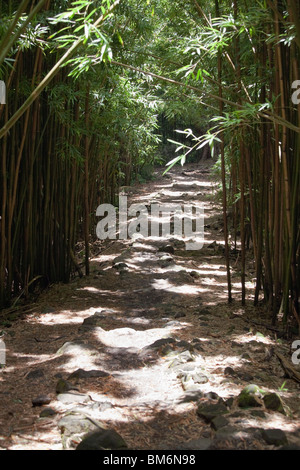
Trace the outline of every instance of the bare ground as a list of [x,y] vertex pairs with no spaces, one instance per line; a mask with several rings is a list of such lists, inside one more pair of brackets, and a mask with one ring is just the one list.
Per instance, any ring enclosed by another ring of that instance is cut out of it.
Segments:
[[[56,387],[59,378],[67,379],[77,369],[102,371],[107,374],[78,378],[72,383],[76,389],[90,399],[76,405],[121,435],[130,449],[144,450],[157,449],[201,449],[207,441],[212,449],[276,449],[279,445],[269,444],[260,437],[260,429],[279,429],[284,431],[289,445],[300,445],[299,400],[299,368],[292,363],[291,338],[282,337],[280,326],[272,327],[269,314],[263,306],[253,308],[254,266],[250,254],[247,261],[247,305],[241,306],[240,264],[239,249],[231,251],[233,302],[228,305],[222,217],[209,162],[174,169],[165,178],[159,170],[154,181],[129,188],[128,201],[149,205],[153,202],[203,204],[205,215],[205,243],[201,250],[187,251],[183,242],[172,238],[99,241],[92,246],[91,273],[89,277],[76,277],[68,284],[53,285],[33,302],[22,307],[16,312],[2,311],[2,339],[6,347],[6,366],[0,370],[0,448],[12,450],[63,450],[59,420],[74,408],[74,403],[59,402]],[[282,413],[262,407],[241,409],[236,402],[239,393],[247,384],[256,384],[266,392],[278,392],[288,412]],[[197,413],[199,403],[229,402],[229,426],[223,428],[223,433]],[[204,380],[183,377],[180,373],[180,359],[193,366]],[[48,396],[48,403],[43,406],[33,406],[33,400],[42,395]],[[54,415],[41,418],[39,413],[50,406]],[[72,347],[59,351],[68,342]]]

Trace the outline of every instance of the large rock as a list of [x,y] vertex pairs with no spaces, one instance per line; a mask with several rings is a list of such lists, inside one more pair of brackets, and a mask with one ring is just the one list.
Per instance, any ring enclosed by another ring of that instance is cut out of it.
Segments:
[[277,411],[283,414],[286,414],[282,401],[280,397],[277,393],[267,393],[263,398],[264,404],[266,408],[270,410]]
[[67,392],[71,390],[79,390],[74,385],[67,381],[61,378],[60,378],[57,383],[56,386],[56,393],[58,394]]
[[241,392],[238,397],[238,406],[242,408],[255,407],[261,407],[262,405],[261,394],[260,390],[258,386],[254,384],[249,384],[251,385],[246,386]]
[[47,395],[39,395],[32,400],[32,404],[34,407],[38,406],[42,406],[50,403],[52,398]]
[[61,393],[57,395],[57,400],[62,403],[66,404],[81,403],[86,403],[90,401],[91,400],[88,394],[77,393],[70,391],[69,392]]
[[200,403],[200,404],[197,409],[197,414],[208,422],[210,422],[215,418],[219,416],[221,416],[228,413],[228,410],[225,404],[221,401],[215,404],[207,403]]
[[56,353],[58,355],[66,354],[74,356],[81,357],[82,355],[87,356],[92,356],[97,354],[98,352],[94,347],[88,344],[84,343],[84,341],[79,340],[77,341],[71,342],[67,342],[63,344]]
[[288,441],[286,436],[284,432],[280,429],[266,429],[262,431],[262,436],[266,443],[272,445],[279,446],[283,445],[288,444]]
[[76,450],[119,450],[126,449],[127,445],[121,436],[114,430],[110,430],[98,429],[98,430],[90,433],[83,438],[79,445],[77,445]]
[[58,426],[61,432],[62,443],[64,449],[68,449],[75,448],[78,443],[89,433],[94,432],[100,430],[105,430],[105,426],[100,422],[95,420],[84,414],[70,412],[63,417],[58,423]]

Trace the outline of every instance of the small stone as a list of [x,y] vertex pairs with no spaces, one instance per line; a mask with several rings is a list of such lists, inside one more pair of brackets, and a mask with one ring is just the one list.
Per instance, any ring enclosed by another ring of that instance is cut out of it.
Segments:
[[166,245],[161,247],[160,247],[158,251],[161,252],[163,252],[173,254],[175,253],[174,247],[171,245]]
[[171,255],[163,255],[158,261],[159,266],[162,268],[168,267],[170,264],[174,263],[174,261]]
[[32,400],[32,404],[34,407],[38,406],[42,406],[50,403],[51,402],[51,398],[47,395],[40,395]]
[[56,411],[51,408],[46,408],[41,411],[40,416],[41,418],[50,417],[56,415]]
[[182,312],[179,312],[175,314],[174,317],[175,319],[180,318],[186,317],[186,313]]
[[238,372],[237,374],[238,378],[242,380],[243,381],[248,382],[252,381],[254,377],[250,374],[246,372]]
[[118,262],[120,263],[115,263],[113,266],[113,268],[118,270],[120,271],[124,270],[128,270],[128,268],[129,268],[127,264],[123,262]]
[[64,343],[63,346],[60,347],[56,353],[57,355],[64,354],[69,354],[79,356],[82,354],[86,354],[90,352],[91,355],[92,353],[92,349],[89,345],[85,344],[83,340],[79,340],[77,341]]
[[288,444],[288,441],[286,436],[284,432],[280,429],[266,429],[262,431],[262,436],[265,441],[268,444],[278,446]]
[[260,418],[265,419],[266,417],[266,415],[263,410],[253,410],[250,412],[251,416],[252,416],[256,418]]
[[94,403],[91,407],[92,410],[95,410],[99,412],[103,412],[109,409],[111,409],[115,406],[110,402],[108,401],[104,401],[102,402],[98,402]]
[[260,399],[260,390],[258,386],[254,384],[249,384],[251,385],[246,386],[241,392],[238,397],[238,406],[242,408],[253,407],[258,407],[262,406],[262,403]]
[[242,359],[249,361],[251,361],[251,357],[250,356],[247,352],[244,352],[241,356]]
[[224,374],[227,376],[236,376],[236,373],[233,368],[229,367],[226,367],[224,370]]
[[38,369],[31,371],[26,375],[26,379],[29,380],[34,380],[39,379],[44,377],[44,373],[42,369]]
[[190,276],[196,279],[199,279],[201,277],[200,273],[199,273],[196,271],[191,271],[190,274]]
[[274,393],[267,393],[263,398],[264,404],[267,409],[280,412],[280,413],[285,414],[285,412],[282,401],[278,394]]
[[189,350],[185,350],[177,355],[178,364],[179,363],[181,363],[190,362],[194,360],[194,358],[190,351]]
[[197,384],[204,384],[208,382],[209,381],[208,377],[204,374],[200,372],[195,371],[195,372],[191,374],[191,377],[193,381]]
[[61,378],[60,378],[56,385],[56,393],[58,394],[70,391],[71,390],[78,390],[74,385],[65,380]]
[[221,415],[222,416],[216,416],[216,417],[212,419],[211,424],[214,430],[216,430],[216,431],[229,424],[229,422],[225,417]]
[[180,348],[184,348],[188,350],[192,349],[192,347],[188,341],[183,340],[176,342],[176,347]]
[[218,400],[220,398],[218,394],[214,392],[211,391],[206,393],[205,392],[204,396],[209,399],[212,400]]
[[146,345],[146,349],[158,349],[164,346],[176,343],[175,339],[171,337],[167,337],[169,338],[164,338],[157,340],[153,343],[147,346]]
[[116,431],[112,430],[97,430],[97,431],[87,434],[76,448],[76,450],[105,450],[112,449],[114,450],[125,449],[128,447],[123,439]]
[[208,450],[211,445],[213,441],[209,438],[202,438],[198,439],[195,439],[187,442],[181,445],[176,448],[178,450]]
[[193,346],[193,349],[197,351],[204,351],[204,349],[200,342],[199,343],[195,343]]
[[232,397],[228,398],[225,402],[226,406],[230,408],[233,406],[234,402],[234,398]]
[[163,346],[160,351],[160,354],[162,357],[167,356],[173,353],[174,351],[175,350],[171,347],[172,346],[168,344],[168,345]]
[[46,306],[42,309],[41,313],[43,314],[50,313],[55,313],[56,311],[56,309],[54,307],[50,306]]
[[204,418],[208,422],[212,421],[215,417],[228,413],[227,407],[222,403],[219,403],[215,404],[200,404],[197,409],[197,413],[199,416]]
[[202,398],[203,398],[203,392],[197,388],[197,390],[188,390],[185,396],[182,401],[184,403],[196,402]]
[[194,382],[193,380],[186,380],[188,381],[182,380],[182,386],[184,391],[189,392],[197,392],[197,391],[199,388]]

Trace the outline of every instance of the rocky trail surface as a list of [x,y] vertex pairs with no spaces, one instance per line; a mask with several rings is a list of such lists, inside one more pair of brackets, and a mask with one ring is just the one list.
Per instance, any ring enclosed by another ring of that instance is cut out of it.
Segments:
[[[159,170],[154,181],[125,189],[130,203],[142,203],[149,207],[151,203],[203,204],[205,216],[205,240],[202,250],[187,251],[183,240],[175,237],[139,238],[124,240],[108,240],[99,244],[91,261],[90,277],[76,277],[68,284],[53,285],[32,303],[18,311],[2,311],[1,340],[6,346],[6,364],[0,371],[0,448],[12,450],[115,449],[152,450],[199,450],[232,449],[251,450],[300,448],[299,368],[291,360],[291,341],[280,336],[280,328],[271,327],[269,318],[260,306],[255,309],[250,301],[242,308],[238,249],[231,251],[232,281],[234,301],[229,305],[227,301],[227,286],[221,210],[216,198],[216,188],[208,162],[174,169],[165,177]],[[253,266],[251,258],[247,263],[247,289],[250,299],[253,288]]]

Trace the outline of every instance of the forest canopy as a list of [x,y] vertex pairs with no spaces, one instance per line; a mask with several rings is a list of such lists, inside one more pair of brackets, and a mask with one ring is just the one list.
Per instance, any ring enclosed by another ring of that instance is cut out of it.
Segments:
[[300,8],[298,0],[213,1],[117,0],[79,1],[59,0],[0,1],[0,79],[6,85],[6,104],[0,104],[0,237],[0,306],[5,307],[28,293],[35,283],[68,282],[78,267],[74,254],[77,240],[85,240],[85,273],[89,274],[89,243],[95,236],[95,210],[101,202],[116,203],[120,187],[149,178],[154,165],[171,166],[207,156],[214,159],[219,175],[222,194],[228,299],[232,301],[230,251],[238,246],[241,251],[242,304],[246,301],[245,275],[246,251],[252,249],[256,271],[255,305],[262,298],[272,313],[274,323],[281,313],[286,321],[292,316],[299,325],[300,151]]

